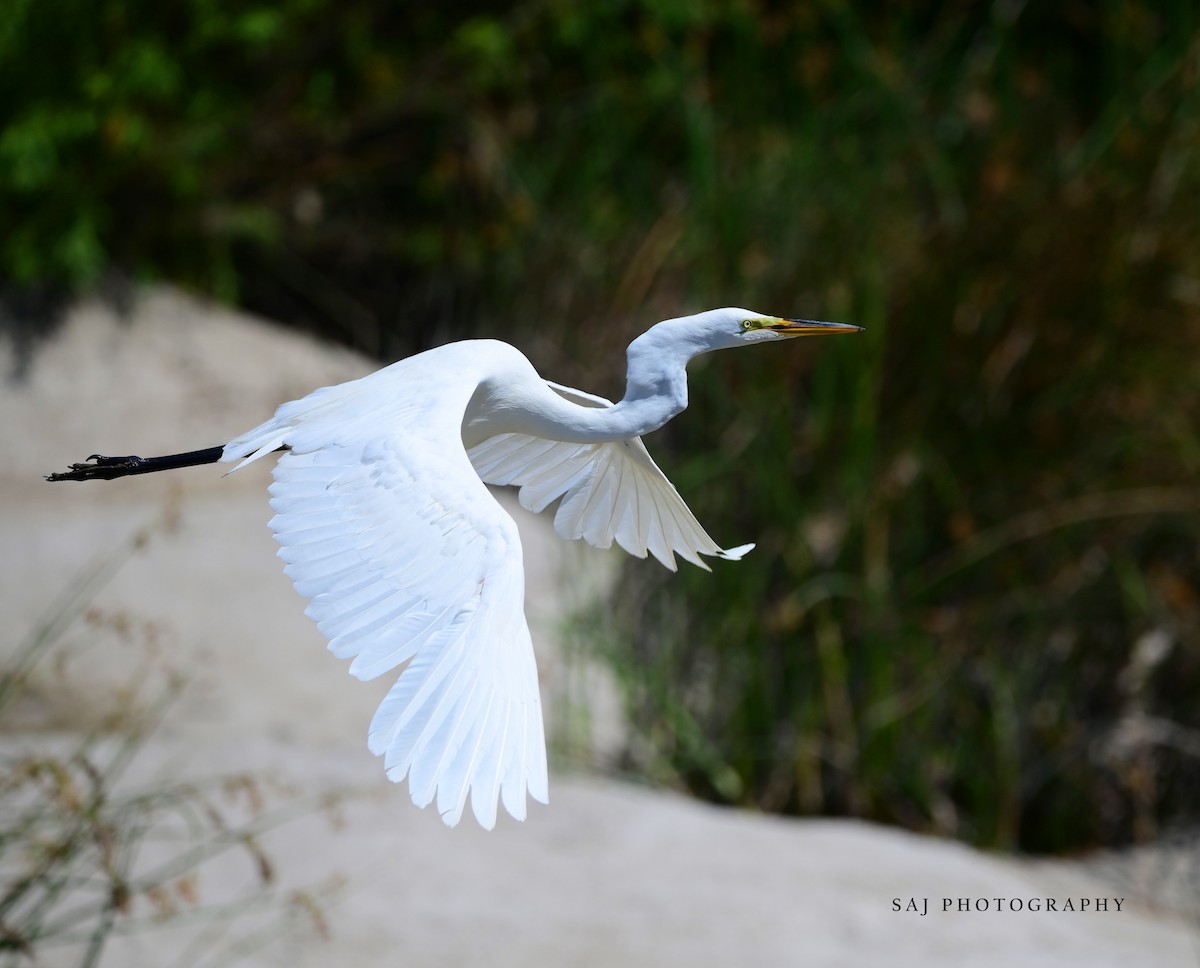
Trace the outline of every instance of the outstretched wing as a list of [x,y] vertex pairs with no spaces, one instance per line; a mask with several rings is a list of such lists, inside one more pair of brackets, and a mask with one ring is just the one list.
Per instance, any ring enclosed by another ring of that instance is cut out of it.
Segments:
[[[708,571],[700,554],[736,560],[753,548],[753,544],[723,550],[704,530],[672,484],[654,462],[640,438],[594,444],[577,444],[512,433],[493,436],[467,452],[477,473],[488,484],[518,486],[521,506],[538,513],[558,498],[563,498],[553,520],[557,534],[566,539],[582,538],[598,548],[609,548],[614,540],[628,552],[642,558],[650,553],[671,570],[676,570],[675,553]],[[550,387],[572,402],[593,407],[612,406],[606,399],[549,382]]]
[[422,807],[436,799],[438,812],[449,826],[459,822],[469,792],[473,813],[485,829],[494,826],[498,797],[512,817],[525,819],[525,792],[542,803],[548,800],[545,748],[535,659],[524,614],[524,574],[517,526],[481,484],[456,439],[459,430],[424,406],[404,422],[404,433],[371,437],[335,417],[329,394],[285,406],[271,421],[226,446],[224,460],[249,459],[286,443],[290,448],[275,465],[271,504],[276,514],[270,523],[296,589],[311,601],[306,609],[339,657],[353,659],[349,672],[365,681],[408,663],[371,721],[370,751],[384,756],[388,777],[399,783],[407,774],[413,802]]

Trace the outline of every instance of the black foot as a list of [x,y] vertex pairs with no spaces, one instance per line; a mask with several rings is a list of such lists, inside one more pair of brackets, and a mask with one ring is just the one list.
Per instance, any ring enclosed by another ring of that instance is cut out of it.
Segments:
[[71,480],[79,481],[92,479],[109,480],[143,472],[148,462],[143,458],[136,456],[111,457],[94,454],[87,458],[88,463],[77,463],[70,465],[68,471],[47,475],[45,479],[53,482]]
[[134,456],[110,457],[94,454],[88,458],[88,462],[72,464],[67,471],[45,476],[47,480],[53,482],[68,480],[109,480],[117,478],[218,462],[223,454],[223,446],[217,446],[201,450],[177,454],[146,458]]

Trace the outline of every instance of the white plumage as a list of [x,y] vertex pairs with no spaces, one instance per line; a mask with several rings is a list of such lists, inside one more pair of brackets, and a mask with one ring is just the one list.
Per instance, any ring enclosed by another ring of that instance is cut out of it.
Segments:
[[[518,486],[518,500],[525,509],[539,514],[558,498],[563,498],[553,520],[556,532],[566,540],[584,539],[595,547],[609,549],[614,540],[627,552],[643,559],[649,552],[671,571],[676,570],[674,553],[709,571],[700,554],[736,560],[754,547],[750,544],[727,550],[721,549],[704,530],[678,493],[653,460],[640,437],[591,444],[569,443],[515,433],[497,435],[472,448],[468,455],[477,473],[488,484]],[[557,393],[584,406],[613,407],[613,402],[548,382]]]
[[322,389],[280,407],[272,419],[226,444],[220,459],[244,465],[282,448],[270,490],[274,532],[288,573],[335,656],[352,659],[349,672],[364,680],[404,668],[370,724],[369,749],[384,758],[388,778],[408,781],[412,800],[422,808],[433,801],[447,825],[459,822],[469,795],[473,814],[485,829],[494,826],[499,801],[516,820],[526,816],[526,796],[548,803],[547,768],[537,673],[524,611],[524,574],[518,529],[484,484],[515,485],[522,505],[537,512],[562,499],[553,521],[558,535],[606,548],[615,542],[634,555],[652,554],[673,571],[675,553],[704,568],[701,555],[738,559],[753,545],[723,550],[708,536],[646,450],[639,435],[657,428],[686,406],[686,362],[703,351],[792,336],[854,331],[857,327],[765,316],[740,309],[725,309],[661,323],[630,345],[627,395],[618,403],[543,381],[523,355],[505,343],[482,339],[449,344],[396,363],[358,381]]

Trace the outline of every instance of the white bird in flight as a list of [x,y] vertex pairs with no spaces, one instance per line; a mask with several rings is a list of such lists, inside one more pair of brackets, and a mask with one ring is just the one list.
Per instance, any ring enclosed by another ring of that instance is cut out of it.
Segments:
[[524,573],[518,527],[484,485],[516,485],[522,506],[537,513],[561,498],[553,523],[559,536],[654,557],[674,571],[676,554],[705,569],[701,555],[737,560],[754,546],[721,549],[704,530],[644,447],[641,436],[659,428],[687,407],[686,363],[699,354],[718,349],[861,330],[854,325],[777,317],[737,308],[726,308],[660,322],[629,345],[626,395],[617,403],[542,379],[522,352],[499,340],[481,339],[450,343],[399,361],[359,380],[321,389],[281,406],[270,420],[219,447],[158,458],[92,456],[47,480],[106,479],[219,461],[247,464],[276,451],[270,522],[289,576],[335,656],[352,659],[349,672],[364,681],[405,666],[369,724],[369,749],[384,758],[388,779],[408,782],[413,803],[422,808],[434,801],[446,825],[458,824],[468,800],[481,827],[494,827],[498,800],[517,821],[526,817],[526,796],[548,803],[548,777],[537,671],[524,609]]

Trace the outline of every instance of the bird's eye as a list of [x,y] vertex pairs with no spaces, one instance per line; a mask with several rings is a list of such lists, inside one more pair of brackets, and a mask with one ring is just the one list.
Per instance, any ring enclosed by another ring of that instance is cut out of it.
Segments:
[[741,322],[741,326],[742,330],[747,331],[751,330],[754,326],[755,321],[752,319],[743,319]]

